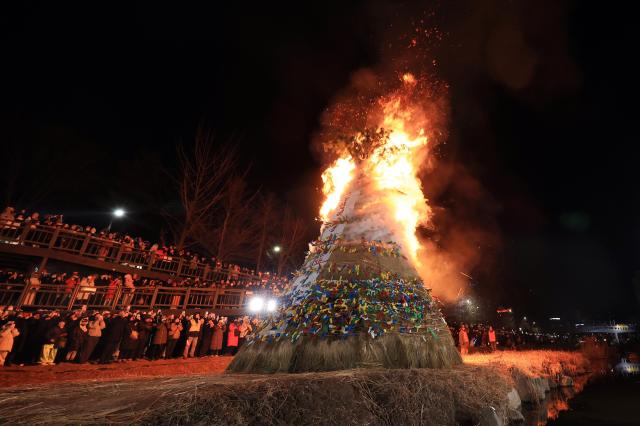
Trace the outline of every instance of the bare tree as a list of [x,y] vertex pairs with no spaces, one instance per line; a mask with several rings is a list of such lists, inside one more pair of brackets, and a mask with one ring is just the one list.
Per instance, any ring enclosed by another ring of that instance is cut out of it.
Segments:
[[258,213],[253,206],[256,195],[249,192],[243,177],[239,176],[230,181],[216,211],[215,215],[211,217],[211,222],[206,223],[204,231],[199,234],[199,242],[220,260],[225,262],[230,261],[243,261],[252,260],[257,232],[255,217]]
[[264,255],[265,254],[270,240],[274,238],[274,233],[277,229],[277,225],[278,221],[276,213],[276,199],[272,193],[269,193],[265,196],[261,197],[257,204],[258,210],[256,217],[258,229],[258,234],[256,250],[256,257],[255,262],[256,266],[256,270],[262,270]]
[[181,208],[179,213],[164,212],[178,249],[182,249],[200,241],[218,205],[227,196],[237,165],[237,154],[230,145],[214,146],[212,133],[200,129],[192,149],[188,152],[182,144],[178,148],[179,174],[175,177]]
[[307,224],[303,219],[294,215],[290,208],[285,208],[281,223],[281,238],[280,251],[277,257],[277,272],[280,276],[285,269],[294,269],[298,267],[307,241]]

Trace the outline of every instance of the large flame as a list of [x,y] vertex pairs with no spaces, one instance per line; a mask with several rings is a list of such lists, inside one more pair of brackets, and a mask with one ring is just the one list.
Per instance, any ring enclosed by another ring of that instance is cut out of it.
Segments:
[[[401,241],[397,241],[417,268],[420,264],[418,254],[421,246],[416,234],[417,225],[428,221],[430,210],[422,190],[418,176],[419,162],[425,157],[420,154],[427,145],[427,139],[424,128],[421,128],[415,116],[419,111],[399,93],[380,100],[383,114],[377,126],[389,134],[382,144],[374,148],[370,155],[357,164],[358,172],[371,179],[376,193],[368,196],[376,196],[376,202],[381,202],[390,210],[392,218],[384,218],[394,223],[379,223],[380,227],[399,229]],[[326,221],[338,205],[348,185],[352,181],[356,164],[351,155],[345,152],[322,175],[324,185],[323,190],[326,197],[320,211],[321,218]],[[401,79],[405,86],[414,86],[416,81],[412,74],[404,74]]]
[[353,172],[355,168],[355,163],[349,154],[344,157],[338,158],[333,164],[324,171],[322,175],[323,185],[323,192],[326,198],[321,207],[320,214],[322,220],[327,221],[331,212],[337,207],[346,188],[353,178]]

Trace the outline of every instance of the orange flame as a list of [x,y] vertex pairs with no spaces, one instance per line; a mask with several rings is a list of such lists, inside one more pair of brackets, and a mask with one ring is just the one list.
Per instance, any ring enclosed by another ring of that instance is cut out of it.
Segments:
[[[388,134],[382,145],[376,147],[370,155],[357,165],[360,174],[372,180],[375,191],[376,202],[381,202],[388,207],[392,217],[386,219],[390,221],[379,226],[396,229],[401,241],[397,241],[417,268],[420,264],[418,254],[421,246],[416,234],[416,227],[429,219],[430,211],[422,190],[420,181],[417,175],[420,163],[424,157],[421,153],[427,145],[428,139],[415,116],[421,112],[399,94],[381,100],[383,114],[377,127],[385,130]],[[321,218],[326,221],[329,215],[338,205],[347,185],[351,182],[356,165],[350,154],[345,153],[326,169],[322,176],[324,184],[323,190],[326,197],[320,211]],[[406,87],[411,88],[417,83],[413,74],[403,74],[402,80]]]
[[339,158],[329,167],[322,173],[323,187],[323,193],[327,196],[320,210],[320,216],[323,221],[327,221],[331,212],[337,207],[344,192],[353,178],[353,172],[355,168],[355,163],[349,154],[343,158]]

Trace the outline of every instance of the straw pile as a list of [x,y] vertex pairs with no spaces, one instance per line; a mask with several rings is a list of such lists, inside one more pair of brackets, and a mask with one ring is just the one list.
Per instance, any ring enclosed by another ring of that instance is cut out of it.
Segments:
[[417,369],[405,370],[361,369],[321,373],[306,373],[291,375],[247,375],[229,374],[213,376],[127,381],[123,382],[71,384],[33,388],[16,388],[0,393],[0,423],[5,424],[207,424],[236,425],[252,424],[269,425],[352,425],[359,424],[382,425],[451,425],[476,421],[480,409],[489,405],[494,406],[502,417],[506,415],[506,394],[511,386],[489,368],[462,365],[451,369]]

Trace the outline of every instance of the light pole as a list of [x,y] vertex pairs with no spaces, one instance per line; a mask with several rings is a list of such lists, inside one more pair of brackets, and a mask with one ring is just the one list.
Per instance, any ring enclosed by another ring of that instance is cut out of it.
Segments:
[[113,222],[114,219],[118,219],[124,217],[126,213],[127,212],[123,209],[121,208],[117,208],[113,210],[111,217],[111,219],[108,226],[108,233],[109,231],[110,233]]

